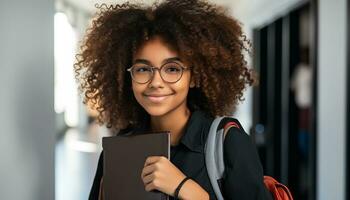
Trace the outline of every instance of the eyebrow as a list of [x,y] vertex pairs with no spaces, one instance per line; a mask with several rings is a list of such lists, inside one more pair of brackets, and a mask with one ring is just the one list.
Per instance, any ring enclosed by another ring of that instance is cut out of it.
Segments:
[[[182,62],[180,58],[178,57],[172,57],[170,58],[164,59],[162,62],[162,64],[173,61],[177,61]],[[151,65],[151,62],[145,59],[135,59],[133,63],[135,64],[136,63],[142,63]]]

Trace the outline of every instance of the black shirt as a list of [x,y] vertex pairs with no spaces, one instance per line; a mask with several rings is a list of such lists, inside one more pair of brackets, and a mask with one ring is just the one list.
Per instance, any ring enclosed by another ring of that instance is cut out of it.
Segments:
[[[251,141],[250,137],[242,129],[230,128],[225,139],[224,146],[224,157],[225,167],[224,178],[222,184],[222,190],[225,200],[272,200],[272,197],[266,188],[263,182],[263,170],[255,147]],[[185,175],[190,177],[209,193],[211,200],[216,200],[215,194],[210,182],[205,164],[204,148],[209,130],[211,124],[214,118],[199,110],[194,110],[191,115],[186,125],[184,134],[181,138],[179,144],[171,147],[171,162],[181,170]],[[103,174],[103,153],[102,151],[99,161],[93,185],[88,199],[93,200],[98,199],[100,181]],[[148,126],[144,126],[137,131],[147,130]]]

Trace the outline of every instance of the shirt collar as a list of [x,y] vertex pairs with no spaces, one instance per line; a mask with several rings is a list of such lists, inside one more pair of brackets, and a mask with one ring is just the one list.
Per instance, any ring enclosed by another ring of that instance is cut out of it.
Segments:
[[186,125],[184,133],[179,142],[183,144],[192,151],[203,153],[204,151],[204,146],[206,142],[206,138],[213,118],[208,115],[208,114],[201,110],[194,110],[191,114],[191,115]]
[[[184,145],[189,149],[192,151],[202,153],[204,152],[204,146],[206,142],[207,135],[209,131],[213,118],[202,110],[195,110],[193,111],[192,111],[189,119],[187,123],[186,124],[184,133],[180,140],[180,143]],[[133,128],[133,132],[144,132],[145,130],[149,130],[149,120],[145,120],[146,123],[144,123],[139,126],[137,126]]]

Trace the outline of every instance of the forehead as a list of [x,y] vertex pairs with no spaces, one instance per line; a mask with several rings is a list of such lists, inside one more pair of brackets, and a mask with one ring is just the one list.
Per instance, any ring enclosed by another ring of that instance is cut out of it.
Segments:
[[149,40],[144,42],[136,51],[133,57],[133,60],[140,58],[148,60],[153,62],[158,63],[162,61],[167,58],[173,57],[177,57],[178,56],[178,52],[168,43],[164,41],[161,37],[157,36]]

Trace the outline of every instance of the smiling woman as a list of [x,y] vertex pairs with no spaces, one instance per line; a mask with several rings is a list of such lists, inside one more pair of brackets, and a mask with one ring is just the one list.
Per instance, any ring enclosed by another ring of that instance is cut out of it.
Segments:
[[130,76],[126,76],[126,70],[132,66],[133,56],[145,42],[155,36],[160,36],[166,45],[191,67],[192,78],[195,86],[189,91],[188,102],[190,107],[202,109],[213,115],[231,114],[242,97],[246,84],[253,84],[254,80],[253,75],[247,67],[243,56],[244,50],[248,50],[249,44],[242,32],[239,22],[232,18],[227,16],[226,9],[200,1],[188,0],[190,1],[165,1],[159,5],[155,3],[150,7],[144,7],[140,4],[132,4],[128,2],[121,5],[108,6],[103,3],[100,7],[101,11],[96,17],[86,36],[85,41],[81,48],[81,53],[77,55],[78,61],[75,65],[76,74],[81,84],[80,90],[85,94],[85,102],[91,101],[100,114],[98,118],[101,123],[106,123],[108,127],[115,129],[122,129],[131,124],[136,124],[145,118],[147,114],[137,102],[133,95]]
[[[126,3],[113,6],[101,5],[101,11],[97,16],[88,32],[75,65],[76,76],[80,83],[80,91],[85,94],[85,103],[95,106],[99,114],[99,122],[105,123],[119,135],[147,131],[171,131],[171,160],[158,156],[152,156],[146,159],[141,176],[146,191],[157,190],[171,196],[171,199],[217,199],[205,168],[204,147],[210,126],[215,116],[232,114],[242,97],[247,85],[252,85],[255,81],[252,72],[247,66],[243,54],[250,46],[242,32],[240,24],[226,13],[224,8],[199,0],[166,0],[159,4],[155,3],[149,7],[145,7],[141,4]],[[225,175],[222,186],[223,196],[227,199],[272,199],[263,183],[263,171],[255,148],[247,134],[236,135],[237,131],[231,130],[226,134],[235,135],[225,140]],[[103,170],[103,158],[102,153],[89,199],[97,199],[101,193]],[[244,149],[244,153],[236,154]]]

